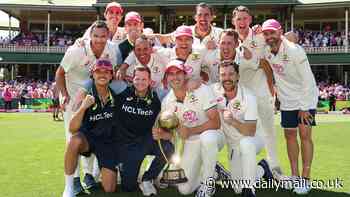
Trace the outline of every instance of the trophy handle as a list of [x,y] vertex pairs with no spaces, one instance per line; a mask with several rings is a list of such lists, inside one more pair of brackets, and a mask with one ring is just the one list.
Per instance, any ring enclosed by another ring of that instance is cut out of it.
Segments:
[[161,143],[161,139],[156,140],[158,141],[158,145],[163,156],[167,164],[167,167],[165,168],[169,168],[169,161],[165,153]]

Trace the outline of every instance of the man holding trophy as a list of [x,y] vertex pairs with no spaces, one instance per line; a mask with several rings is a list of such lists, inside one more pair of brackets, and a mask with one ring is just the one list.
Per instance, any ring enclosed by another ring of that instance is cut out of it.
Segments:
[[[192,91],[188,90],[186,84],[188,80],[184,62],[179,60],[172,60],[167,66],[165,70],[165,76],[171,88],[171,90],[163,100],[161,108],[161,113],[175,113],[180,122],[176,132],[184,141],[183,153],[180,158],[173,158],[174,163],[178,162],[180,167],[183,169],[188,182],[178,184],[178,189],[180,193],[186,195],[192,193],[197,189],[196,196],[212,196],[215,192],[214,187],[208,187],[206,183],[214,180],[215,166],[218,159],[218,153],[224,144],[224,138],[223,134],[220,130],[220,117],[216,107],[216,100],[212,91],[209,87],[203,84],[198,88]],[[155,139],[168,139],[172,136],[164,129],[160,128],[158,129],[153,129],[153,135]],[[178,152],[174,154],[179,155]]]

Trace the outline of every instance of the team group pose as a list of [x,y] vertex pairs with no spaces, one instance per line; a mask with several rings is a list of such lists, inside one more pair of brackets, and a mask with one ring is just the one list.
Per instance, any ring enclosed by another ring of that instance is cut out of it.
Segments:
[[[67,51],[56,73],[57,88],[60,93],[64,109],[66,137],[66,149],[64,159],[65,185],[63,197],[74,197],[94,187],[100,182],[105,192],[114,192],[118,190],[125,192],[141,192],[145,196],[157,195],[160,189],[168,186],[159,183],[165,163],[174,155],[174,134],[159,127],[158,120],[161,112],[170,112],[178,118],[179,124],[175,131],[183,141],[183,148],[179,165],[184,172],[188,182],[175,184],[179,193],[183,195],[193,194],[198,197],[209,197],[215,195],[215,187],[208,185],[208,181],[224,181],[228,179],[236,181],[233,192],[248,197],[255,197],[255,186],[258,181],[286,180],[304,184],[291,184],[294,192],[298,194],[306,194],[311,190],[310,179],[313,154],[312,128],[315,124],[315,112],[318,96],[316,85],[306,54],[293,40],[297,39],[291,31],[284,35],[280,23],[274,19],[267,20],[260,26],[252,27],[252,14],[246,6],[238,6],[232,12],[232,28],[224,29],[212,25],[214,10],[209,4],[201,3],[196,6],[194,16],[195,24],[191,26],[181,25],[174,32],[167,34],[153,34],[144,24],[143,18],[138,12],[130,11],[124,15],[124,27],[119,27],[124,11],[120,3],[112,2],[106,5],[104,16],[107,21],[96,21],[86,31],[83,37],[79,39]],[[284,175],[279,164],[274,119],[274,104],[276,98],[281,102],[281,121],[287,145],[287,154],[290,162],[291,176]],[[218,163],[218,153],[227,145],[228,170]],[[145,172],[141,170],[142,161],[149,155],[154,156]],[[80,155],[82,159],[84,174],[83,186],[80,180],[79,165]],[[267,153],[267,158],[257,161],[256,157],[264,148]],[[300,173],[298,163],[299,151],[302,159],[302,170]],[[121,182],[121,187],[117,189],[117,182]],[[300,146],[297,138],[299,132]]]

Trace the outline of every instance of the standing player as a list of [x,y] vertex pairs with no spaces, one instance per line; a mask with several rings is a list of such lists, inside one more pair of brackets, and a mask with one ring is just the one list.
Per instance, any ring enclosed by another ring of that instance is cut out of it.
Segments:
[[140,37],[142,33],[144,25],[143,20],[139,13],[132,11],[127,13],[124,20],[125,24],[125,31],[127,35],[126,38],[119,43],[118,48],[121,54],[121,59],[123,63],[124,61],[131,51],[133,50],[136,39]]
[[[255,63],[256,59],[247,49],[243,47],[239,49],[243,50],[243,52],[238,49],[239,43],[239,36],[237,32],[231,29],[228,29],[223,31],[220,37],[219,44],[219,48],[209,51],[206,56],[204,63],[201,68],[203,72],[205,72],[208,76],[208,83],[210,84],[214,83],[219,82],[219,65],[223,62],[235,62],[243,65],[247,65]],[[246,59],[253,59],[247,63]]]
[[[118,3],[113,1],[107,4],[104,14],[104,18],[106,19],[106,23],[110,32],[109,32],[108,36],[109,40],[113,41],[114,42],[118,42],[124,39],[125,39],[126,35],[125,31],[123,27],[119,27],[120,22],[123,16],[122,17],[123,11],[122,6]],[[91,27],[89,27],[84,34],[82,38],[83,40],[86,39],[90,39],[91,29]]]
[[[190,27],[193,35],[193,45],[196,47],[204,47],[212,49],[215,48],[219,40],[220,35],[223,29],[216,27],[215,27],[211,24],[213,20],[214,14],[214,9],[209,5],[205,3],[200,3],[196,5],[196,12],[194,17],[196,24],[191,26]],[[174,43],[176,38],[175,32],[173,32],[173,33],[165,35],[157,35],[159,39],[162,44],[169,43]]]
[[[193,91],[188,91],[186,83],[188,76],[183,62],[179,60],[173,60],[166,66],[166,76],[172,90],[167,95],[162,102],[162,111],[170,111],[176,113],[181,123],[177,131],[184,141],[184,148],[180,163],[180,166],[184,169],[188,182],[177,185],[180,193],[186,195],[192,193],[198,188],[196,196],[209,196],[213,195],[215,191],[205,185],[206,182],[214,177],[215,171],[215,166],[218,159],[218,153],[223,146],[224,141],[223,134],[220,130],[220,119],[219,114],[216,108],[216,100],[210,88],[203,84],[198,88]],[[156,135],[163,135],[165,131],[160,129],[153,130]]]
[[266,161],[262,160],[256,166],[256,155],[262,150],[264,143],[261,130],[257,129],[257,103],[256,98],[250,90],[238,83],[239,79],[239,66],[231,61],[227,63],[221,63],[219,66],[220,82],[210,85],[216,96],[222,124],[222,129],[225,135],[227,144],[228,144],[231,175],[232,180],[236,181],[241,184],[234,188],[236,193],[242,193],[242,196],[246,197],[254,197],[255,193],[253,185],[256,179],[260,179],[262,176],[266,179],[272,179],[272,174]]
[[[140,38],[136,39],[135,46],[134,50],[133,51],[134,56],[132,57],[136,57],[135,61],[131,61],[131,65],[125,65],[128,67],[126,73],[126,80],[131,81],[133,77],[134,71],[137,66],[143,66],[148,67],[151,71],[151,80],[152,78],[151,86],[154,88],[158,88],[156,89],[162,88],[162,80],[164,77],[164,73],[165,67],[168,62],[168,58],[160,55],[159,53],[153,53],[153,49],[150,40],[145,36],[141,36]],[[125,61],[128,62],[128,60]]]
[[[264,129],[263,130],[265,146],[267,151],[267,157],[273,171],[281,175],[277,153],[276,134],[274,123],[274,108],[272,72],[270,67],[266,64],[259,63],[262,61],[258,61],[250,64],[240,64],[240,83],[253,91],[257,98],[258,110],[258,128]],[[233,10],[232,17],[232,23],[239,35],[239,39],[241,40],[241,45],[245,47],[255,55],[258,60],[261,60],[266,44],[262,35],[260,34],[256,35],[250,27],[252,20],[249,9],[243,6],[238,6]]]
[[[163,58],[167,58],[165,62],[169,62],[172,60],[178,59],[184,61],[186,66],[186,71],[188,75],[188,78],[195,80],[200,80],[201,66],[204,60],[205,54],[204,50],[195,48],[192,47],[193,41],[192,29],[188,26],[181,26],[176,29],[175,34],[175,40],[176,44],[174,48],[163,48],[157,49],[154,53],[158,56]],[[120,68],[119,73],[120,71],[120,76],[125,76],[125,72],[129,65],[135,64],[136,61],[135,54],[130,54],[130,55],[125,62],[124,66]]]
[[[287,143],[287,149],[291,167],[292,176],[299,176],[298,160],[299,154],[299,146],[297,138],[298,128],[301,142],[301,152],[303,167],[301,177],[302,183],[308,183],[310,178],[311,166],[313,155],[312,126],[315,126],[315,115],[318,99],[318,89],[306,55],[303,49],[285,39],[282,35],[282,28],[278,21],[270,19],[263,23],[262,29],[266,42],[269,46],[266,50],[266,57],[272,68],[277,88],[277,95],[281,103],[281,124],[284,129]],[[307,194],[311,189],[309,184],[303,184],[293,189],[297,194]]]
[[116,107],[115,94],[109,87],[108,85],[113,75],[113,68],[111,63],[107,60],[97,60],[97,61],[92,70],[93,80],[93,84],[91,89],[84,99],[79,108],[73,116],[70,122],[69,129],[73,135],[67,145],[65,156],[65,174],[66,184],[63,197],[75,197],[73,186],[73,173],[77,166],[79,154],[84,155],[89,155],[92,153],[96,155],[101,171],[102,185],[105,192],[115,192],[116,188],[116,181],[117,177],[116,172],[116,167],[118,163],[118,147],[120,146],[119,142],[117,124],[115,121],[116,112],[115,107]]
[[[60,66],[56,72],[56,82],[59,90],[63,97],[64,116],[66,140],[68,144],[71,137],[68,126],[73,112],[73,105],[75,101],[78,90],[83,87],[85,80],[89,79],[90,71],[98,58],[107,58],[111,60],[112,64],[116,65],[116,46],[108,41],[108,34],[109,30],[105,22],[97,21],[92,25],[90,38],[92,40],[81,46],[72,45],[67,51],[61,62]],[[87,161],[83,160],[85,177],[84,182],[87,188],[91,188],[95,185],[95,181],[92,176],[91,168],[92,164]],[[79,168],[78,166],[75,172],[74,187],[75,194],[83,193],[83,189],[80,182],[80,177]]]
[[53,96],[52,100],[53,106],[52,105],[53,111],[53,119],[54,121],[59,120],[59,116],[58,118],[60,112],[59,95],[59,91],[57,87],[56,83],[55,81],[52,85],[52,90]]

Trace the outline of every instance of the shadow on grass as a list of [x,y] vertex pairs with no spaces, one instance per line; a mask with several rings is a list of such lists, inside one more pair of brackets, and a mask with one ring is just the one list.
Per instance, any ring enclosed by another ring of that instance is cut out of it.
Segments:
[[[272,189],[268,190],[259,190],[255,193],[257,197],[350,197],[350,194],[339,192],[320,190],[315,189],[311,190],[309,194],[305,195],[297,195],[289,190],[280,190],[276,191]],[[94,191],[92,191],[90,195],[79,195],[82,197],[141,197],[143,196],[141,191],[129,193],[123,192],[110,193],[108,194],[103,191],[101,187],[100,187]],[[164,197],[189,197],[194,196],[194,194],[188,195],[182,195],[174,188],[169,188],[163,189],[158,190],[159,192],[157,196]],[[239,197],[242,195],[235,194],[233,190],[228,190],[218,189],[214,196],[217,197]]]

